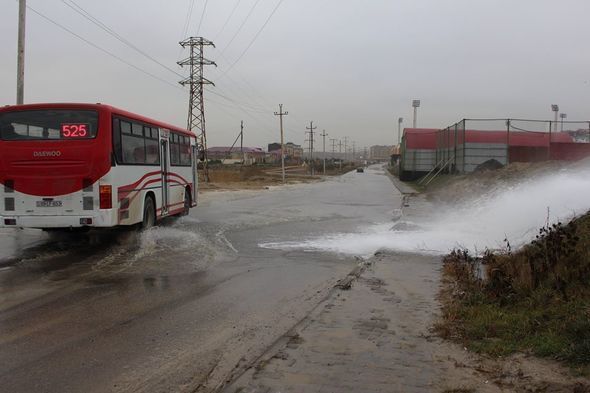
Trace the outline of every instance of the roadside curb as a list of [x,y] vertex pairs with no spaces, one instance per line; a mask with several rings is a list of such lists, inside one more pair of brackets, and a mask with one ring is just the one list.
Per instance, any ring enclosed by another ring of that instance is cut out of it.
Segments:
[[401,181],[390,173],[385,167],[384,170],[385,174],[389,179],[402,195],[407,196],[414,196],[420,194],[420,191],[419,191],[412,187]]

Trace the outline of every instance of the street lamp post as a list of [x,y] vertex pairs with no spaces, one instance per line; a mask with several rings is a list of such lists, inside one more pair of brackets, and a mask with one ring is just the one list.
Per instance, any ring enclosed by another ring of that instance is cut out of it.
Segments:
[[562,113],[558,116],[560,116],[561,122],[561,132],[563,132],[563,129],[564,121],[567,117],[567,114],[563,113]]
[[403,117],[399,117],[398,120],[398,145],[402,144],[401,143],[401,125],[403,121]]
[[417,126],[417,108],[420,107],[420,100],[416,99],[412,101],[412,106],[414,110],[413,115],[413,128],[416,128]]

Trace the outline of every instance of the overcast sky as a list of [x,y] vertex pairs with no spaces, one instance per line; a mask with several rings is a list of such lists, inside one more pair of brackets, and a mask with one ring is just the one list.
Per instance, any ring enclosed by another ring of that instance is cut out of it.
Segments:
[[[26,0],[29,7],[115,55],[164,81],[151,77],[85,43],[32,11],[27,9],[25,102],[103,102],[180,126],[186,125],[189,92],[176,86],[179,76],[129,48],[72,10],[76,4],[150,56],[180,74],[187,73],[175,64],[185,56],[177,42],[189,35],[199,35],[214,41],[216,48],[208,48],[205,55],[218,63],[218,68],[208,67],[204,75],[218,86],[210,88],[221,96],[205,92],[208,146],[230,145],[239,131],[239,120],[245,121],[245,145],[262,146],[279,139],[278,120],[273,114],[282,102],[289,115],[285,118],[286,140],[303,144],[310,119],[331,138],[351,138],[360,147],[397,141],[397,117],[405,118],[404,126],[411,125],[411,99],[422,99],[417,125],[425,127],[443,128],[463,118],[497,117],[552,119],[550,104],[557,103],[570,120],[590,120],[590,0],[140,0]],[[0,0],[0,105],[15,104],[18,0]],[[257,38],[253,40],[278,4],[275,12]],[[191,14],[186,33],[184,25]],[[241,56],[233,68],[228,68]]]

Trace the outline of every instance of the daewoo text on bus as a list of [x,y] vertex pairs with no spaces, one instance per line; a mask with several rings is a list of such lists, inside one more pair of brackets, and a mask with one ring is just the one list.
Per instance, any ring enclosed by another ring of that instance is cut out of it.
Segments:
[[98,104],[31,104],[0,107],[0,227],[55,229],[67,229],[140,225],[146,228],[167,216],[188,214],[190,208],[196,206],[198,186],[197,165],[197,148],[195,135],[189,131],[106,105]]

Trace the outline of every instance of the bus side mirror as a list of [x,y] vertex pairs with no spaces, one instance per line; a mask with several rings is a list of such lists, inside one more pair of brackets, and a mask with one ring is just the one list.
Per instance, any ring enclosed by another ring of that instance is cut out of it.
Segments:
[[201,161],[205,161],[205,153],[204,149],[200,148],[199,149],[199,160]]

